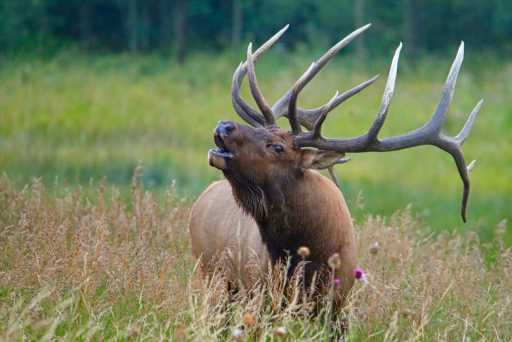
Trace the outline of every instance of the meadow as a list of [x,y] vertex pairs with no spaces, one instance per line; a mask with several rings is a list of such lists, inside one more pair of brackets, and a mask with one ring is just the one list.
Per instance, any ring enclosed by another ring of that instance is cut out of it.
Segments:
[[[119,191],[103,184],[88,194],[78,189],[56,196],[37,180],[19,192],[7,177],[0,178],[1,265],[0,282],[0,340],[139,341],[169,340],[174,341],[213,341],[217,340],[260,341],[329,341],[332,336],[325,318],[329,316],[330,296],[325,296],[323,308],[317,316],[311,316],[312,304],[308,298],[301,300],[297,283],[285,288],[281,271],[269,274],[268,280],[249,294],[241,292],[230,301],[220,276],[207,283],[202,278],[191,255],[187,230],[188,205],[171,188],[160,200],[141,187],[137,171],[127,199],[123,199]],[[496,237],[492,245],[481,242],[476,234],[443,233],[433,236],[407,207],[388,218],[368,216],[356,225],[360,264],[366,271],[368,282],[357,282],[342,317],[349,322],[349,341],[508,341],[512,336],[512,249],[507,249],[503,239],[507,225],[504,221],[493,230]],[[492,251],[495,261],[485,262],[484,254]]]
[[[243,332],[254,340],[280,338],[272,332],[279,326],[287,327],[286,340],[318,340],[329,335],[321,318],[310,320],[306,304],[275,311],[276,303],[289,300],[284,294],[276,295],[269,304],[263,291],[231,302],[210,303],[213,291],[196,276],[185,226],[191,201],[213,180],[222,178],[220,173],[206,164],[206,151],[213,146],[212,131],[219,119],[241,120],[232,112],[229,92],[232,73],[242,56],[197,54],[182,66],[158,55],[135,56],[121,55],[89,56],[69,51],[47,59],[24,58],[0,61],[0,173],[4,174],[0,181],[0,340],[65,338],[71,340],[129,340],[230,338],[231,331],[244,325],[242,316],[249,311],[257,320]],[[466,160],[478,160],[471,175],[472,189],[468,210],[468,223],[462,224],[459,213],[462,185],[451,156],[430,146],[389,153],[354,154],[351,161],[336,170],[357,226],[362,266],[369,272],[370,284],[357,284],[346,313],[351,325],[350,337],[354,340],[499,340],[511,339],[512,332],[506,322],[512,315],[511,253],[512,233],[508,223],[512,217],[511,197],[512,139],[511,63],[468,49],[444,132],[456,135],[474,105],[482,98],[486,100],[464,149]],[[378,109],[389,61],[381,57],[358,62],[351,55],[337,57],[304,92],[299,105],[312,108],[328,100],[336,89],[345,90],[376,74],[383,75],[375,84],[333,112],[324,126],[327,137],[358,136],[368,128]],[[445,55],[424,57],[412,65],[403,51],[395,95],[381,137],[401,133],[423,125],[433,112],[451,62]],[[277,49],[256,65],[261,86],[270,101],[279,98],[320,52],[300,51],[290,55]],[[381,247],[376,256],[367,251],[377,240]],[[280,293],[279,285],[269,284],[270,292]]]

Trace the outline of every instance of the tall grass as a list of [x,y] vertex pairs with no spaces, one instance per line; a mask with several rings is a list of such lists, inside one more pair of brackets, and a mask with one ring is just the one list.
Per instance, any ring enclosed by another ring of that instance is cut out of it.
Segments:
[[[20,190],[5,176],[0,180],[0,340],[143,340],[231,340],[235,334],[239,340],[328,340],[332,331],[322,315],[310,316],[310,302],[293,302],[294,286],[290,298],[277,277],[250,295],[241,293],[230,301],[219,277],[208,283],[197,274],[195,262],[191,256],[187,230],[188,203],[180,200],[174,189],[169,188],[161,200],[156,201],[151,192],[142,189],[136,176],[131,186],[128,199],[121,199],[119,191],[104,184],[64,191],[59,195],[49,191],[39,179]],[[512,336],[512,250],[505,247],[503,237],[507,225],[504,221],[495,228],[496,241],[490,246],[480,243],[477,236],[445,233],[433,237],[408,207],[387,219],[370,215],[356,225],[360,264],[367,272],[369,284],[357,283],[343,315],[350,323],[349,340],[421,341],[444,340],[510,340]],[[495,256],[493,262],[485,263],[481,253],[491,249]]]

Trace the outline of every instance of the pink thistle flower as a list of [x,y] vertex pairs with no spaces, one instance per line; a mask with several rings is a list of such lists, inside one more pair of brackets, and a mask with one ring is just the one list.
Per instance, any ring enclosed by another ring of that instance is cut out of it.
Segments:
[[335,287],[340,287],[341,285],[341,279],[337,277],[334,279],[334,283]]
[[365,284],[369,283],[368,282],[368,279],[365,272],[362,268],[358,267],[355,269],[354,270],[354,275],[357,280],[361,281]]

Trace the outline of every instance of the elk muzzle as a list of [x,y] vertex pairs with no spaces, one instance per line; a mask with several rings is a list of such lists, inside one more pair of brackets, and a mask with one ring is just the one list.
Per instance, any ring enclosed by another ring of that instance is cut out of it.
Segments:
[[219,121],[219,122],[214,132],[214,140],[217,147],[208,151],[208,160],[210,165],[217,168],[224,171],[227,167],[227,161],[233,158],[233,154],[227,149],[224,139],[230,135],[234,131],[236,126],[232,122],[228,121]]

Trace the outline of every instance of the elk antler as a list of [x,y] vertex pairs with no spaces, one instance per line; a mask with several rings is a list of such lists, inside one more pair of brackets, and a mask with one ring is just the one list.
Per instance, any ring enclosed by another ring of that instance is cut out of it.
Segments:
[[[354,39],[367,30],[372,24],[367,24],[353,32],[341,40],[324,54],[321,58],[314,62],[289,90],[271,107],[267,103],[258,85],[254,69],[254,64],[261,55],[265,52],[282,36],[289,26],[287,25],[268,40],[252,54],[252,44],[250,44],[248,49],[247,60],[241,63],[234,72],[231,91],[233,107],[240,117],[253,126],[273,125],[278,118],[282,116],[294,117],[290,120],[294,133],[299,133],[301,124],[310,130],[318,118],[325,109],[325,105],[314,109],[304,109],[295,107],[298,94],[337,53]],[[378,77],[378,75],[339,95],[331,101],[331,110],[352,96],[360,92],[374,82]],[[251,93],[263,116],[245,102],[240,95],[240,88],[244,77],[247,72],[249,76],[249,82]]]
[[[321,130],[327,114],[343,102],[364,89],[377,79],[378,75],[340,94],[337,92],[329,102],[315,109],[305,109],[297,107],[297,99],[300,92],[339,51],[371,26],[369,24],[356,30],[341,40],[310,66],[288,91],[270,108],[258,85],[254,68],[254,62],[288,30],[288,24],[253,53],[249,44],[246,62],[240,64],[233,75],[232,92],[232,100],[235,111],[246,121],[253,126],[273,125],[279,116],[288,116],[297,147],[312,147],[323,150],[330,150],[342,153],[351,152],[358,153],[371,151],[382,152],[398,150],[423,145],[433,145],[449,153],[454,159],[464,186],[461,209],[462,220],[466,223],[466,208],[470,190],[469,173],[474,166],[474,160],[467,167],[460,148],[469,134],[477,114],[483,103],[483,99],[477,103],[461,131],[453,138],[440,133],[445,120],[448,107],[451,102],[457,77],[463,60],[464,46],[462,41],[449,73],[437,108],[429,121],[421,127],[405,134],[379,140],[378,135],[384,123],[394,90],[401,44],[395,51],[378,114],[372,125],[366,134],[351,139],[329,139],[322,137]],[[246,73],[248,73],[251,92],[263,116],[247,104],[240,96],[240,87]],[[301,133],[301,125],[311,131]],[[332,168],[333,164],[328,169],[336,183]],[[346,162],[348,159],[341,159],[336,163]]]
[[461,215],[464,222],[466,222],[466,212],[467,202],[470,190],[470,186],[468,173],[474,167],[474,161],[467,166],[460,148],[469,134],[477,114],[483,103],[483,99],[479,101],[472,111],[460,132],[454,137],[450,137],[441,133],[441,129],[446,119],[447,112],[452,99],[457,78],[463,59],[465,43],[461,42],[458,52],[452,65],[443,89],[441,99],[434,113],[429,121],[421,127],[402,135],[381,139],[377,137],[384,123],[394,89],[400,52],[402,44],[396,49],[391,65],[380,108],[376,118],[367,133],[357,137],[348,139],[328,139],[321,136],[321,127],[328,112],[334,108],[332,100],[324,106],[314,125],[313,130],[309,132],[297,134],[294,139],[296,147],[312,147],[324,150],[330,150],[342,153],[349,152],[357,153],[370,151],[383,152],[398,150],[423,145],[433,145],[449,153],[454,159],[464,186],[461,209]]

